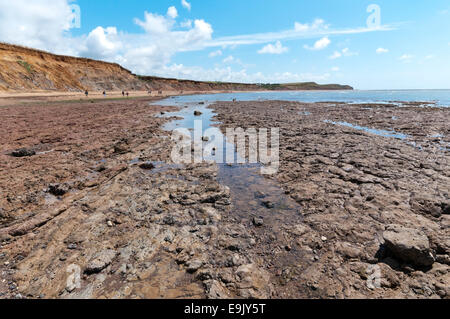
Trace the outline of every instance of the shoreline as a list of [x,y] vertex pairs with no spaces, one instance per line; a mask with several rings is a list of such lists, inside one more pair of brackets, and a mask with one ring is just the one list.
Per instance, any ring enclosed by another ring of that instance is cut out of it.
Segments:
[[[84,101],[71,105],[63,102],[42,102],[46,105],[8,106],[0,109],[6,124],[0,130],[2,153],[0,187],[6,191],[0,202],[0,269],[10,284],[0,283],[0,294],[9,298],[317,298],[445,298],[450,280],[448,219],[448,152],[443,156],[432,152],[436,140],[448,143],[449,110],[434,108],[390,108],[382,105],[362,106],[346,104],[334,109],[326,103],[306,103],[278,101],[219,102],[212,104],[222,127],[280,127],[282,131],[280,150],[282,165],[277,175],[263,180],[251,175],[246,179],[236,179],[233,174],[221,175],[219,165],[206,163],[181,167],[169,163],[173,143],[161,125],[175,119],[158,117],[159,113],[177,111],[178,107],[151,105],[157,98],[148,97],[143,99]],[[435,256],[430,270],[402,262],[397,254],[377,254],[383,245],[383,235],[392,223],[423,231]],[[421,151],[401,141],[327,123],[322,120],[343,121],[366,127],[395,130],[413,136]],[[382,274],[381,287],[372,291],[366,285],[366,271],[370,265],[379,266]],[[76,264],[81,270],[81,288],[67,286],[67,268]],[[34,156],[17,158],[6,154],[22,146],[35,152]],[[288,202],[279,202],[277,186],[282,186],[282,195],[296,202],[289,213],[282,212]]]

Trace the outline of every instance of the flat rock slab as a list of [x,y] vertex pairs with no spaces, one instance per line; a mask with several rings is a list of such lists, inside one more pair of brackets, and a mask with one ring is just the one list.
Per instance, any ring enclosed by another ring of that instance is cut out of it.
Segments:
[[383,235],[387,248],[393,253],[395,257],[405,262],[411,263],[413,265],[421,267],[427,267],[432,265],[435,261],[430,246],[428,237],[422,232],[416,229],[407,228],[400,225],[388,225]]

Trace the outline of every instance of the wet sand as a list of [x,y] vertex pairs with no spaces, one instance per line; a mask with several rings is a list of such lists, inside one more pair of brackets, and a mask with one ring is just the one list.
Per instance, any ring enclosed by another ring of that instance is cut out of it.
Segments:
[[[176,111],[174,107],[152,105],[154,98],[67,103],[62,102],[0,108],[0,115],[6,125],[1,127],[0,270],[0,293],[2,298],[365,298],[446,298],[449,294],[449,219],[448,130],[449,112],[443,109],[405,108],[327,103],[311,104],[272,101],[262,102],[218,103],[212,106],[224,127],[281,127],[281,169],[275,176],[264,178],[258,172],[238,165],[227,167],[211,163],[182,166],[170,164],[170,154],[173,144],[162,125],[174,119],[158,116],[162,112]],[[435,262],[426,269],[407,264],[384,252],[383,232],[388,224],[399,224],[422,230],[429,239]],[[407,140],[374,135],[363,130],[335,124],[345,122],[374,129],[394,131],[408,136]],[[367,267],[378,264],[382,272],[381,288],[367,288]],[[11,157],[10,152],[22,148],[35,152],[31,157]],[[80,286],[67,285],[73,269],[80,271]]]

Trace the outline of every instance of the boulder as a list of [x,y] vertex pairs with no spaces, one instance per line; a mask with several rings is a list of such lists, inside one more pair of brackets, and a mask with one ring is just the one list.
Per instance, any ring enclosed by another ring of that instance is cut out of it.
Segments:
[[416,229],[407,228],[400,225],[388,225],[383,234],[384,241],[387,248],[393,255],[396,258],[412,265],[423,267],[430,267],[435,261],[430,245],[428,237],[423,232]]

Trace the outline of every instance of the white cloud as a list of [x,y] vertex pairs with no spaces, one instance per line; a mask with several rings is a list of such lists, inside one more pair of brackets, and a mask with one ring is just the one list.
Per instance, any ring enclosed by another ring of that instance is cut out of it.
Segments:
[[305,49],[312,50],[322,50],[326,48],[331,42],[328,37],[324,37],[317,41],[315,43],[313,47],[311,47],[307,45],[304,46]]
[[109,27],[105,28],[101,27],[97,27],[97,28],[90,32],[87,38],[85,43],[86,47],[84,52],[81,52],[81,54],[85,53],[94,58],[99,59],[107,58],[114,54],[118,50],[122,47],[122,43],[118,39],[118,35],[116,27]]
[[286,30],[282,31],[241,35],[221,37],[207,43],[206,46],[225,46],[248,45],[270,43],[276,41],[327,37],[333,35],[346,35],[395,30],[394,26],[383,25],[378,28],[370,28],[364,27],[345,29],[333,29],[322,20],[318,19],[310,24],[303,24],[296,22],[293,29]]
[[144,15],[145,19],[146,20],[142,21],[137,18],[135,19],[135,23],[144,29],[147,33],[152,34],[161,34],[168,33],[173,26],[174,22],[173,18],[169,19],[163,16],[156,14],[145,12]]
[[[240,60],[235,58],[230,63],[235,67],[240,65],[243,69],[239,71],[229,71],[228,68],[206,70],[182,66],[178,68],[171,64],[173,56],[179,52],[202,50],[206,48],[220,48],[251,44],[272,44],[276,50],[278,41],[298,39],[315,39],[326,38],[331,35],[344,35],[375,32],[365,27],[346,29],[332,29],[322,20],[318,19],[310,23],[303,24],[297,22],[290,30],[252,34],[237,35],[212,39],[213,29],[211,25],[202,19],[181,22],[177,21],[178,13],[175,7],[161,13],[146,12],[133,21],[144,31],[135,33],[128,33],[112,25],[98,25],[86,34],[75,36],[70,32],[71,24],[74,17],[70,5],[73,0],[0,0],[0,41],[13,43],[50,51],[55,53],[96,58],[118,63],[138,74],[158,74],[162,76],[168,76],[177,72],[181,75],[204,76],[213,80],[239,79],[242,75],[242,81],[254,82],[293,81],[325,80],[329,74],[311,74],[279,73],[267,75],[245,73],[245,67]],[[190,3],[182,0],[183,8],[191,9]],[[379,30],[393,30],[391,26],[382,26]]]
[[180,26],[184,28],[191,28],[192,26],[193,21],[189,19],[190,20],[186,20],[180,23]]
[[338,67],[332,67],[332,69],[330,69],[334,72],[336,72],[340,71],[340,68]]
[[328,58],[333,59],[337,59],[343,56],[342,55],[340,52],[336,51]]
[[70,29],[72,21],[74,17],[68,1],[64,0],[36,0],[32,1],[26,0],[0,0],[0,40],[4,42],[19,44],[35,48],[39,48],[51,51],[56,51],[66,54],[72,54],[77,53],[72,48],[72,40],[66,33]]
[[231,63],[235,61],[235,58],[231,55],[229,56],[224,59],[223,58],[223,63]]
[[304,24],[297,22],[295,22],[294,27],[295,31],[298,32],[304,32],[314,30],[324,29],[324,30],[328,29],[329,26],[325,24],[324,20],[320,19],[316,19],[313,23],[309,24],[308,23]]
[[382,48],[381,47],[377,49],[376,52],[377,54],[381,54],[388,53],[389,51],[388,49]]
[[174,19],[178,17],[178,13],[177,9],[173,6],[172,6],[168,8],[167,14],[170,18]]
[[402,55],[400,58],[399,56],[399,60],[404,62],[407,63],[411,62],[414,57],[414,56],[409,54],[406,54]]
[[190,11],[191,9],[191,4],[185,0],[182,0],[181,3],[183,7]]
[[287,52],[289,49],[287,47],[283,47],[280,41],[278,41],[274,44],[276,45],[270,44],[268,44],[258,51],[259,54],[281,54]]
[[333,60],[336,59],[343,57],[349,57],[359,55],[359,53],[357,52],[351,52],[349,48],[345,48],[340,51],[336,51],[328,58]]
[[221,56],[223,54],[221,50],[216,50],[218,51],[214,51],[210,53],[209,54],[208,56],[212,58],[214,57]]
[[163,68],[159,74],[158,71],[155,75],[173,77],[182,79],[185,78],[196,80],[233,82],[250,83],[278,83],[301,82],[308,82],[312,81],[317,82],[324,82],[329,80],[331,76],[329,73],[320,74],[308,73],[279,72],[270,74],[264,74],[261,72],[253,73],[249,74],[245,68],[238,70],[234,70],[228,66],[222,68],[218,67],[211,69],[206,69],[199,67],[189,67],[182,64],[173,64]]

